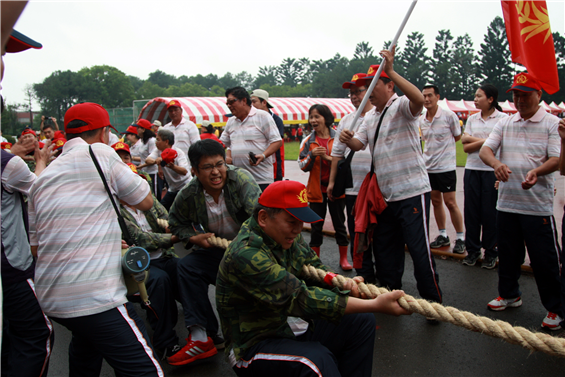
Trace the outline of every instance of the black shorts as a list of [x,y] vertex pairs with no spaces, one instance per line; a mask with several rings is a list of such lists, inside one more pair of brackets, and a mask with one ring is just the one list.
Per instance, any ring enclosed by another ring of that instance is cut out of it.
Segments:
[[447,172],[439,173],[428,173],[429,179],[431,186],[432,190],[436,190],[443,193],[448,192],[452,192],[456,191],[456,185],[457,179],[455,170]]

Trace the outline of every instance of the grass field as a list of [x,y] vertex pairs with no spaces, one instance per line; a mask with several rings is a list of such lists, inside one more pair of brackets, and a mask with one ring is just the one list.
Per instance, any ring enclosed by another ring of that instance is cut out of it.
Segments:
[[[300,144],[297,142],[285,142],[284,146],[285,148],[285,160],[292,160],[296,161],[298,157]],[[460,141],[456,143],[456,154],[457,166],[464,167],[466,162],[467,154],[463,151],[463,147]]]

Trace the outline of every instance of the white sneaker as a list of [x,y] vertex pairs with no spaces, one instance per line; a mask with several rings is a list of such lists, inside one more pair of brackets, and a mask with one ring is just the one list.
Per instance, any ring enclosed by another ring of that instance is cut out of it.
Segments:
[[489,302],[487,306],[491,310],[496,311],[500,311],[504,310],[509,307],[511,308],[518,307],[522,305],[522,302],[521,297],[516,298],[512,299],[505,299],[499,296],[495,299]]
[[545,329],[553,330],[557,330],[561,329],[560,322],[564,321],[563,320],[560,316],[554,313],[550,312],[549,311],[547,315],[544,319],[541,326]]

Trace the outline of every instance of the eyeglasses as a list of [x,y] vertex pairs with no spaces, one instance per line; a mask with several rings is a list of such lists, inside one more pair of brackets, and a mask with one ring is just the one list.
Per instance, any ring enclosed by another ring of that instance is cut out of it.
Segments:
[[349,96],[349,97],[353,96],[357,96],[366,91],[368,89],[360,89],[356,91],[350,91]]
[[237,101],[239,101],[239,99],[229,99],[226,101],[226,105],[229,105],[227,106],[231,105]]
[[206,172],[211,172],[214,168],[218,170],[222,170],[226,165],[225,161],[220,161],[214,165],[210,164],[199,167],[199,170]]

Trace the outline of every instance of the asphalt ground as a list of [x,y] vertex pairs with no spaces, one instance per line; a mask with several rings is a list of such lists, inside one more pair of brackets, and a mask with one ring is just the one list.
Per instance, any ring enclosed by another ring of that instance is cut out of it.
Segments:
[[[377,326],[372,376],[560,376],[565,372],[565,359],[550,356],[540,352],[530,354],[529,350],[486,335],[472,332],[448,323],[430,324],[423,316],[416,314],[409,316],[398,317],[376,314]],[[463,266],[458,259],[445,256],[435,258],[444,296],[444,305],[450,306],[494,319],[503,321],[535,331],[541,331],[540,326],[546,312],[541,304],[533,276],[524,273],[520,280],[524,303],[522,307],[499,312],[488,311],[486,303],[497,296],[497,270],[486,270],[477,266],[473,267]],[[186,366],[175,367],[162,362],[166,376],[202,376],[213,377],[236,376],[223,358],[223,350],[215,356]],[[68,376],[67,351],[71,333],[55,323],[55,340],[48,376]],[[336,271],[352,277],[352,272],[343,273],[339,267],[338,250],[333,238],[325,236],[321,254],[322,261]],[[402,289],[413,296],[418,297],[411,258],[406,253],[406,265]],[[176,330],[180,338],[188,336],[183,320],[182,309],[178,304],[179,314]],[[100,376],[114,376],[113,370],[105,362]],[[210,287],[209,296],[215,307],[214,287]],[[550,333],[554,336],[565,336],[565,330]],[[143,311],[137,303],[138,314],[145,318]],[[310,237],[309,232],[303,232],[307,242]]]

